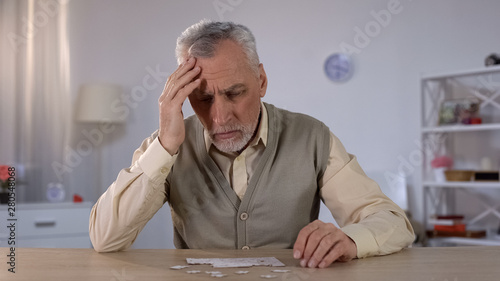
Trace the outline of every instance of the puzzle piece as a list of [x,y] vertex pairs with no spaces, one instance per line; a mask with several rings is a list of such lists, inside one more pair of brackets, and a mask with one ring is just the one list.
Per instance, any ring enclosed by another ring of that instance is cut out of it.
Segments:
[[175,266],[170,267],[170,269],[177,270],[187,268],[190,266],[182,265],[177,265]]
[[256,258],[197,258],[186,258],[187,263],[191,265],[202,264],[209,264],[216,268],[246,267],[259,266],[285,266],[284,264],[274,257],[260,257]]
[[271,272],[278,273],[286,273],[290,272],[290,270],[286,270],[276,269],[275,270],[271,270]]

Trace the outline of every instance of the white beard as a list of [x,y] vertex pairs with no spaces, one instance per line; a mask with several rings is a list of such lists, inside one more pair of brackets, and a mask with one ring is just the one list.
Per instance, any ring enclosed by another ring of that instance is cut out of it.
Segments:
[[[255,122],[246,126],[238,124],[227,125],[216,130],[210,131],[209,135],[213,143],[217,149],[225,153],[229,153],[238,152],[242,150],[246,147],[253,137],[258,125],[259,119],[258,117]],[[239,131],[243,134],[241,138],[235,138],[219,140],[215,140],[213,136],[217,133],[229,132],[230,131],[235,131],[235,130]]]

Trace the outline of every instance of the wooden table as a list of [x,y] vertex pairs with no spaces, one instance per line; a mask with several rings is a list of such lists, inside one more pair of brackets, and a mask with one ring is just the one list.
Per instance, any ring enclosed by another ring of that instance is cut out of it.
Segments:
[[[0,248],[0,280],[62,280],[66,281],[91,280],[122,281],[138,280],[215,280],[205,273],[206,270],[218,270],[228,275],[222,280],[264,280],[259,275],[268,274],[278,275],[274,280],[351,280],[404,280],[435,281],[500,280],[500,247],[450,247],[448,248],[411,248],[392,255],[355,260],[345,263],[336,263],[326,269],[313,269],[301,268],[298,261],[293,259],[291,250],[270,250],[258,249],[245,251],[241,250],[135,250],[113,253],[98,253],[91,249],[58,249],[20,248],[16,249],[16,274],[8,272],[7,256],[9,248]],[[275,256],[287,266],[278,269],[290,269],[289,273],[272,273],[271,267],[234,268],[214,269],[208,265],[195,265],[183,270],[173,270],[169,267],[176,265],[186,265],[186,257],[195,258],[263,257]],[[235,275],[236,270],[250,270],[247,275]],[[188,274],[186,270],[200,270],[204,273]]]

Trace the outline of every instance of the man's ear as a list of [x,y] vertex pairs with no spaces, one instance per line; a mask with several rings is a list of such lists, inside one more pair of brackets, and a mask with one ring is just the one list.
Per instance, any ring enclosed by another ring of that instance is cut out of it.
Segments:
[[267,89],[267,85],[268,81],[267,79],[267,75],[265,71],[262,63],[260,63],[259,66],[259,80],[260,96],[261,98],[265,96]]

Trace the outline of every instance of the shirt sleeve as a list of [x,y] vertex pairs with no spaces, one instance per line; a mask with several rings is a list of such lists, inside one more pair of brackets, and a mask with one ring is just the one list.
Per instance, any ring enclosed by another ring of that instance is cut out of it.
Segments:
[[352,239],[357,245],[357,257],[361,258],[378,255],[384,255],[396,252],[410,245],[414,240],[414,234],[413,229],[403,210],[393,202],[382,192],[377,183],[368,177],[359,165],[355,156],[347,153],[340,141],[334,134],[330,132],[330,153],[327,167],[319,184],[321,197],[344,233]]
[[177,156],[172,156],[162,147],[155,132],[151,137],[145,139],[140,147],[134,152],[131,166],[121,170],[117,178],[92,208],[89,221],[89,233],[94,249],[99,252],[106,252],[124,250],[130,247],[146,224],[163,205],[166,201],[166,179]]

